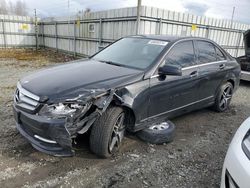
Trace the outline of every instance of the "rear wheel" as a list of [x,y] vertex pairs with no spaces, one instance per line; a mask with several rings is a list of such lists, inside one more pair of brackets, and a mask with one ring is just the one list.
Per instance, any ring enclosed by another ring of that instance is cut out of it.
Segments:
[[219,112],[223,112],[228,109],[232,98],[233,92],[233,86],[230,82],[226,82],[228,83],[223,84],[220,89],[216,98],[214,106],[214,109]]
[[92,127],[91,133],[90,136],[90,149],[96,154],[101,157],[105,158],[109,157],[116,152],[119,148],[123,139],[125,130],[124,120],[125,116],[125,113],[123,109],[119,107],[110,107],[103,113],[101,117],[99,117]]

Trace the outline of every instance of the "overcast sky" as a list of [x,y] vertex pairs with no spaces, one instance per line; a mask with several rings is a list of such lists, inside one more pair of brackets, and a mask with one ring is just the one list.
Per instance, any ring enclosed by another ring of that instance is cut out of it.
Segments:
[[[157,7],[175,11],[192,13],[198,15],[204,15],[209,17],[231,19],[233,7],[235,7],[235,13],[234,20],[239,21],[250,24],[250,0],[142,0],[142,4],[144,5]],[[80,10],[84,10],[89,7],[92,11],[104,10],[109,9],[137,6],[137,0],[69,0],[69,7],[70,13],[74,13]],[[31,13],[35,7],[39,15],[44,17],[61,16],[65,16],[69,14],[68,7],[68,0],[24,0],[27,4]],[[17,0],[10,0],[15,1]]]

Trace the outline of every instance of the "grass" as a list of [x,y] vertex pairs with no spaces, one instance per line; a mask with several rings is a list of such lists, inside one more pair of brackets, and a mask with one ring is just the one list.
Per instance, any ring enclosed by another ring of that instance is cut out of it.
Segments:
[[48,62],[55,62],[53,63],[65,62],[76,59],[73,56],[60,53],[57,53],[56,51],[44,49],[37,49],[39,50],[31,49],[0,49],[0,60],[1,58],[6,59],[13,59],[13,58],[19,61],[38,61],[42,63],[42,64]]

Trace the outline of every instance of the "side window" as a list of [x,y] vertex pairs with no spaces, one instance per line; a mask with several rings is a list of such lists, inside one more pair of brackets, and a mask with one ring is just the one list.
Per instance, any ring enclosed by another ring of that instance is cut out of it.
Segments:
[[177,43],[170,51],[167,56],[165,62],[167,64],[172,64],[179,65],[182,67],[186,67],[194,64],[195,62],[194,49],[193,42],[191,41],[185,41],[183,42]]
[[215,48],[213,44],[209,42],[203,41],[197,41],[196,44],[197,42],[198,54],[198,59],[200,64],[205,63],[213,62],[217,60],[215,50]]
[[219,48],[215,47],[217,59],[217,61],[221,61],[226,59],[226,58]]

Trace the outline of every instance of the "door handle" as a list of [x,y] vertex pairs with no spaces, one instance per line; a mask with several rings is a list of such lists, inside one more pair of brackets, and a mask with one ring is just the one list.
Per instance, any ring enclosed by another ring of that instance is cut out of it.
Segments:
[[224,63],[219,65],[219,69],[224,69],[226,65]]
[[198,75],[198,71],[192,71],[194,72],[190,73],[190,78],[197,77]]

